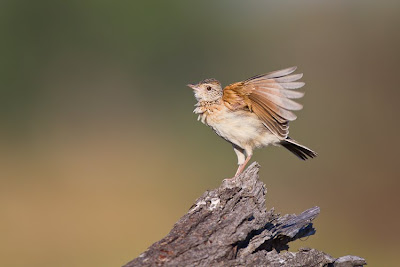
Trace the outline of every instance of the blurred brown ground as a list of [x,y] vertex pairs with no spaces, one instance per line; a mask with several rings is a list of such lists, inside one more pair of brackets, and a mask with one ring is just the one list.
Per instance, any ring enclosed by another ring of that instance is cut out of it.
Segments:
[[237,167],[232,147],[198,122],[192,112],[195,101],[191,91],[185,84],[212,77],[219,79],[225,84],[247,78],[252,75],[297,65],[306,82],[306,97],[301,101],[305,107],[291,127],[291,136],[319,152],[319,158],[303,163],[282,148],[270,148],[256,151],[255,158],[262,166],[260,177],[268,186],[267,204],[282,213],[300,212],[315,205],[321,206],[321,214],[315,222],[317,234],[304,241],[295,243],[293,249],[303,246],[314,247],[336,256],[351,254],[365,257],[370,266],[398,266],[399,235],[395,230],[400,223],[399,120],[399,114],[400,2],[396,1],[268,1],[204,1],[197,3],[182,1],[137,2],[73,1],[58,4],[54,1],[24,1],[0,2],[0,28],[2,32],[0,70],[0,233],[0,266],[119,266],[137,256],[151,244],[163,237],[203,191],[218,186],[222,179],[232,175]]

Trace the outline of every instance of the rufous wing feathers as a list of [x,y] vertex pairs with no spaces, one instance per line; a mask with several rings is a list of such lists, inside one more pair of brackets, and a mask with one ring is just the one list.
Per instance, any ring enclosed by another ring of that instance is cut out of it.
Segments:
[[302,109],[302,105],[290,99],[296,99],[301,98],[305,93],[293,90],[298,89],[304,86],[304,82],[297,82],[302,78],[303,74],[291,74],[297,69],[294,67],[285,69],[255,76],[241,82],[234,83],[225,87],[223,94],[223,100],[226,106],[231,110],[246,109],[256,114],[263,122],[266,127],[274,134],[283,139],[288,137],[289,129],[288,123],[297,118],[293,111]]

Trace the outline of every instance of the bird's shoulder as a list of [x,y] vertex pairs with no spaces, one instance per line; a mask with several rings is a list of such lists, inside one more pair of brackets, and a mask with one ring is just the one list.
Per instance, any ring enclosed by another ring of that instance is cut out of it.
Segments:
[[223,89],[223,94],[222,98],[223,102],[224,105],[231,110],[246,109],[250,109],[251,107],[251,102],[248,96],[251,94],[251,88],[250,88],[242,81],[240,82],[236,82],[231,84],[227,86]]

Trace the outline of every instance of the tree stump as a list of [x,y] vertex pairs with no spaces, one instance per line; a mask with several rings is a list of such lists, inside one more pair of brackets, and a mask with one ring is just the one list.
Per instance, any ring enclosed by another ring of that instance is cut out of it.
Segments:
[[265,201],[266,187],[258,178],[259,166],[256,162],[247,168],[234,182],[224,180],[220,187],[211,191],[206,191],[174,226],[167,236],[149,247],[145,252],[125,265],[123,267],[144,266],[347,266],[362,266],[366,264],[365,259],[355,256],[347,256],[336,258],[315,249],[303,248],[296,252],[288,252],[288,243],[297,239],[315,234],[312,221],[319,215],[320,207],[314,207],[307,210],[298,215],[290,214],[282,216],[275,214],[273,209],[267,211]]

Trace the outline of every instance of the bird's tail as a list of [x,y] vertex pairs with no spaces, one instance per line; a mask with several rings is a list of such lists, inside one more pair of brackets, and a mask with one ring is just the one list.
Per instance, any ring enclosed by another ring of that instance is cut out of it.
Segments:
[[289,137],[288,138],[280,142],[280,144],[294,154],[299,158],[303,160],[305,160],[309,158],[313,158],[317,156],[317,153],[310,149],[300,144],[294,140]]

